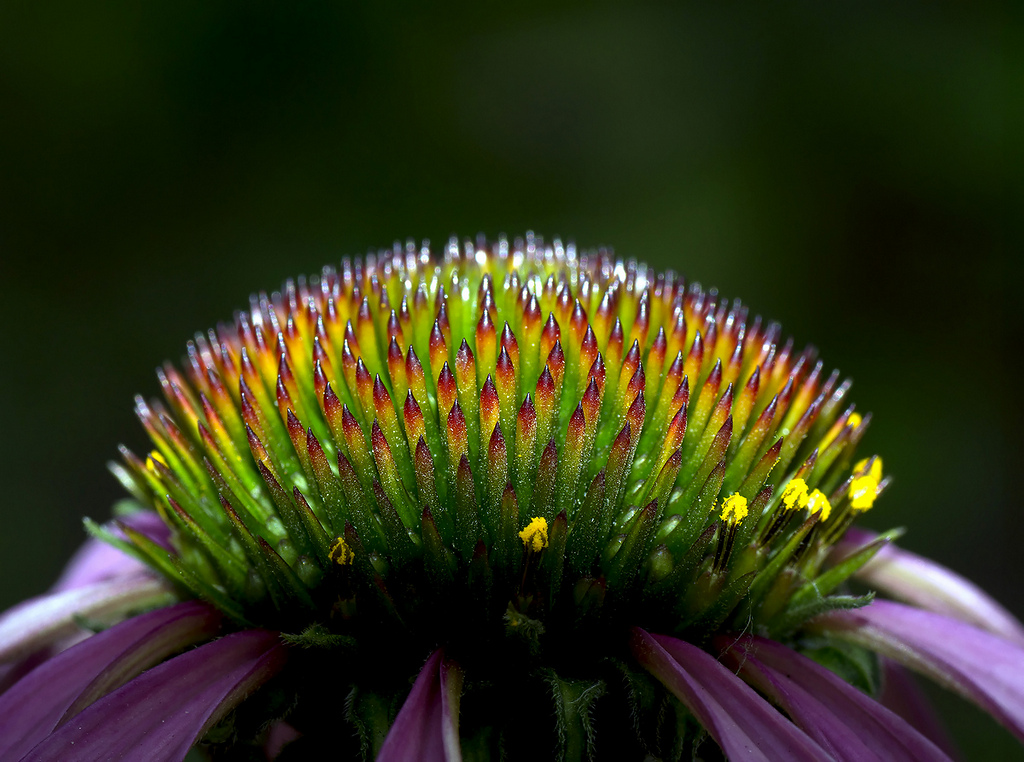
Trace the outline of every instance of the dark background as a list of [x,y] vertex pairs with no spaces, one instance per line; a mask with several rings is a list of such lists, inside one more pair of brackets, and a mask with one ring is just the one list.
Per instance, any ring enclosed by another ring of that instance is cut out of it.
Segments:
[[[1023,616],[1024,524],[1020,486],[1022,402],[1014,361],[1022,346],[1021,247],[1010,229],[1024,177],[1024,49],[1019,12],[993,4],[812,3],[699,9],[498,3],[448,12],[298,0],[292,3],[159,0],[148,2],[15,1],[0,6],[0,608],[47,587],[81,537],[80,516],[106,517],[120,490],[104,468],[119,441],[144,450],[144,437],[131,412],[132,394],[158,392],[152,370],[165,357],[181,357],[187,337],[244,305],[249,292],[395,240],[534,230],[672,266],[773,318],[855,379],[854,400],[876,414],[866,447],[882,454],[896,485],[869,516],[870,526],[911,526],[903,544],[966,573]],[[942,702],[970,758],[1007,759],[1022,754],[1007,732],[957,699]]]

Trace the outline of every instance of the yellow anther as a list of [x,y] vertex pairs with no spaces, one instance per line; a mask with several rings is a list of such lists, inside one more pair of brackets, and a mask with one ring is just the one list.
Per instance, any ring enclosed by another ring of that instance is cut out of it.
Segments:
[[808,512],[812,515],[820,512],[822,522],[827,521],[831,513],[831,505],[825,494],[816,488],[808,497],[806,505]]
[[806,507],[809,498],[808,489],[805,481],[800,478],[792,478],[783,491],[781,496],[781,500],[786,510],[793,511]]
[[542,517],[534,517],[526,528],[521,531],[519,535],[525,547],[533,552],[539,552],[548,546],[548,522]]
[[853,472],[855,476],[870,476],[878,482],[881,482],[883,465],[881,457],[875,456],[876,457],[863,459],[853,466]]
[[818,448],[819,453],[823,453],[835,440],[845,428],[855,428],[861,424],[863,420],[862,416],[856,412],[852,412],[846,419],[845,425],[842,418],[835,422],[818,444]]
[[354,553],[342,537],[338,537],[333,543],[330,549],[329,555],[332,561],[340,566],[346,566],[351,564],[354,559]]
[[738,493],[734,493],[725,499],[722,505],[721,516],[722,520],[732,525],[738,525],[748,514],[748,503],[747,499]]
[[878,480],[871,474],[856,477],[851,484],[848,493],[851,502],[850,503],[852,509],[863,512],[871,508],[876,498],[879,484]]
[[153,450],[149,455],[146,462],[147,469],[156,474],[156,466],[154,465],[154,461],[158,462],[167,469],[168,465],[162,454],[156,450]]

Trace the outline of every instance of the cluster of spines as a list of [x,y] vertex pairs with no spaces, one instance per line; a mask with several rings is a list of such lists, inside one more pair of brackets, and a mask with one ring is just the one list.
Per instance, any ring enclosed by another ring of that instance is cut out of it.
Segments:
[[[187,379],[169,364],[158,373],[168,406],[138,400],[137,412],[157,448],[145,461],[126,451],[117,472],[135,495],[158,508],[178,531],[178,552],[169,556],[134,534],[129,536],[150,559],[238,617],[267,598],[278,610],[315,605],[315,593],[341,566],[354,565],[385,591],[390,570],[421,560],[432,580],[453,580],[476,563],[517,571],[524,562],[517,535],[536,516],[551,525],[544,559],[555,580],[591,580],[611,590],[645,578],[653,589],[679,590],[709,563],[719,576],[728,571],[731,549],[761,540],[792,539],[773,487],[790,478],[823,490],[841,504],[850,488],[849,463],[868,422],[841,405],[850,384],[825,371],[811,347],[798,354],[777,325],[748,320],[747,309],[668,273],[654,275],[644,266],[529,238],[515,241],[449,243],[440,261],[412,245],[326,269],[318,279],[289,281],[281,293],[254,296],[249,310],[188,344]],[[719,496],[741,497],[752,519],[716,522]],[[729,530],[730,547],[711,554],[710,541]]]

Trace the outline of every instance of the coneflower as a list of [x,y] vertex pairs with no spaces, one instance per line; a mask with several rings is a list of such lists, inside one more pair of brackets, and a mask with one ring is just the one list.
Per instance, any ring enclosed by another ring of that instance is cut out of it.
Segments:
[[[136,411],[152,442],[151,453],[124,450],[113,470],[138,505],[108,525],[86,524],[94,536],[55,589],[1,617],[0,758],[13,760],[182,759],[194,744],[230,760],[270,754],[377,760],[602,759],[946,759],[945,741],[923,714],[888,709],[914,701],[899,662],[959,691],[1024,739],[1024,628],[986,595],[955,574],[890,544],[897,532],[876,536],[851,527],[888,485],[881,458],[854,454],[870,423],[847,400],[850,382],[743,306],[678,275],[530,236],[514,240],[450,242],[440,254],[409,243],[290,282],[189,344],[183,373],[170,364],[157,371],[164,401],[136,399]],[[850,593],[851,576],[906,603]]]

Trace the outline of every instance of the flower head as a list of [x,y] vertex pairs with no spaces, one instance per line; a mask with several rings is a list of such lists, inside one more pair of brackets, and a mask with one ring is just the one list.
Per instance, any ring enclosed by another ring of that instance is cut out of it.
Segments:
[[[885,490],[881,458],[854,459],[870,420],[847,405],[848,382],[748,310],[675,274],[532,238],[450,244],[439,254],[409,244],[287,283],[280,293],[254,295],[248,310],[189,343],[184,373],[167,364],[158,372],[164,402],[136,400],[136,411],[153,444],[148,455],[123,451],[113,470],[138,503],[159,515],[165,540],[126,519],[91,532],[154,569],[173,589],[134,569],[159,594],[205,601],[168,644],[178,649],[223,631],[230,635],[153,668],[122,686],[146,706],[146,691],[163,696],[186,656],[202,665],[204,648],[217,685],[197,685],[186,742],[244,742],[247,712],[261,716],[250,734],[283,717],[310,747],[339,741],[332,717],[345,717],[355,757],[457,759],[463,744],[481,758],[541,749],[565,758],[650,752],[670,759],[695,751],[706,730],[729,756],[753,747],[792,759],[841,757],[844,720],[819,707],[843,700],[906,741],[907,758],[942,758],[938,747],[839,678],[856,664],[868,664],[862,687],[875,690],[876,650],[883,636],[905,625],[899,612],[877,617],[878,602],[842,593],[847,577],[868,571],[888,536],[849,546],[849,527]],[[31,740],[45,750],[77,737],[64,714],[101,727],[112,688],[74,701]],[[146,614],[145,632],[178,632],[160,616],[171,607]],[[221,720],[254,686],[270,683],[236,710],[227,736]],[[80,644],[142,636],[113,636],[138,616]],[[996,716],[1018,729],[1017,705]],[[835,673],[814,665],[831,648]],[[158,664],[173,651],[154,650],[145,664]],[[747,683],[787,712],[784,720]],[[427,660],[410,693],[407,679]],[[461,695],[476,699],[459,712]]]

